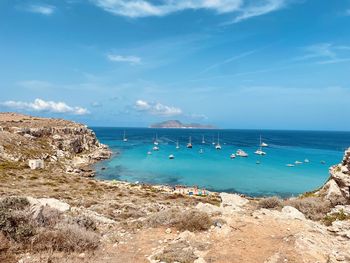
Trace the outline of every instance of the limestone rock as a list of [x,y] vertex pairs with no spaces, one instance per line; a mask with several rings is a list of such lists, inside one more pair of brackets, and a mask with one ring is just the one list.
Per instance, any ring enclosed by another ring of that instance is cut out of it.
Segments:
[[236,194],[220,193],[221,200],[222,200],[220,208],[221,206],[223,213],[228,214],[230,213],[242,211],[242,207],[248,203],[249,201],[246,199]]
[[305,220],[305,218],[304,214],[300,212],[300,211],[293,207],[289,206],[284,206],[282,209],[282,214],[286,216],[287,218],[294,219]]
[[196,205],[196,207],[197,209],[210,215],[213,215],[222,213],[222,209],[220,207],[207,203],[201,203],[201,202]]
[[42,206],[48,206],[57,210],[61,212],[65,212],[70,210],[70,205],[66,203],[53,198],[44,198],[36,199],[31,197],[27,197],[28,200],[32,207],[33,206],[39,207]]

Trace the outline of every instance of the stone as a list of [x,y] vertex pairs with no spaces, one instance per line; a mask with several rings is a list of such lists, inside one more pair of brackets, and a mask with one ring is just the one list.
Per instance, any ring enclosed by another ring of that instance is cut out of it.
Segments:
[[44,160],[38,159],[32,159],[28,161],[28,163],[29,167],[33,170],[38,169],[44,169]]
[[169,228],[168,227],[165,231],[166,234],[168,234],[172,233],[172,230]]
[[289,206],[284,206],[281,211],[283,215],[290,219],[306,220],[304,214],[300,212],[300,211],[293,207]]
[[220,207],[207,203],[205,203],[199,202],[196,206],[197,209],[201,211],[209,214],[210,215],[218,214],[222,213],[222,209]]
[[44,206],[48,206],[61,212],[66,212],[70,210],[70,205],[66,203],[53,198],[44,198],[36,199],[31,197],[27,197],[28,200],[32,207],[33,206],[39,206],[37,207]]
[[220,207],[223,214],[230,214],[244,210],[241,208],[249,202],[247,199],[246,199],[236,194],[220,193],[220,196],[222,201]]

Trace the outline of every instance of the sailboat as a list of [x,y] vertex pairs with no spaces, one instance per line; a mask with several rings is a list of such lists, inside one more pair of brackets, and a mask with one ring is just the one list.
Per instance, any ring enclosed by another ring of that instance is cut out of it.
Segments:
[[205,144],[204,134],[202,137],[202,144]]
[[232,159],[236,158],[236,156],[233,152],[230,156],[231,160]]
[[124,130],[123,138],[123,142],[127,142],[128,140],[126,136],[126,131]]
[[221,150],[221,146],[219,140],[219,132],[218,134],[218,138],[217,143],[215,147],[217,150]]
[[154,141],[154,145],[158,145],[159,144],[158,141],[158,137],[156,132],[155,140]]
[[260,146],[258,150],[255,151],[255,154],[260,155],[266,155],[266,152],[262,151],[262,145],[261,147],[262,143],[262,140],[260,135],[260,141],[259,146]]
[[242,149],[238,149],[236,153],[237,156],[244,157],[248,157],[248,154],[244,151]]
[[180,148],[179,143],[179,141],[177,139],[176,149],[179,149]]
[[187,148],[192,148],[193,147],[191,141],[191,135],[189,138],[189,141],[187,145]]
[[172,154],[170,154],[169,157],[169,159],[174,159],[176,157]]

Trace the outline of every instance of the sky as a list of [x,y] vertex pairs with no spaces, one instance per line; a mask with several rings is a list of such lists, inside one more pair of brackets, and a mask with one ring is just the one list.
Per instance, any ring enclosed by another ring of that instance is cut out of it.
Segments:
[[328,130],[339,130],[350,131],[350,0],[139,0],[0,0],[0,111],[13,111],[40,116],[64,118],[95,126],[145,127],[155,122],[176,119],[188,123],[211,124],[221,128],[249,129]]

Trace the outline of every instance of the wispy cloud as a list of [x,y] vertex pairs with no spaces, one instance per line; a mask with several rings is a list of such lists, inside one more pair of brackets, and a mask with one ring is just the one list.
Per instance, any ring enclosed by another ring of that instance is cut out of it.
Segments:
[[200,74],[205,73],[211,70],[221,66],[229,63],[235,61],[253,54],[258,51],[256,50],[252,50],[250,51],[244,52],[240,54],[233,56],[221,62],[216,63],[204,69]]
[[231,22],[236,23],[254,17],[259,16],[273,12],[279,10],[283,8],[287,5],[287,1],[285,0],[266,0],[264,1],[254,1],[254,5],[248,5],[241,9],[241,14],[240,14]]
[[78,107],[73,107],[66,104],[65,102],[61,102],[47,101],[37,98],[33,102],[13,101],[14,100],[7,101],[0,103],[3,106],[12,109],[22,110],[29,111],[45,112],[60,113],[68,113],[78,115],[82,115],[89,114],[89,112],[86,108]]
[[182,11],[189,10],[210,10],[220,14],[234,13],[235,17],[231,23],[236,23],[245,20],[249,18],[266,14],[280,9],[286,6],[287,0],[263,0],[259,1],[237,0],[179,0],[175,1],[171,0],[160,0],[155,3],[149,0],[92,0],[96,5],[104,10],[113,14],[133,18],[156,16],[163,16]]
[[38,13],[39,14],[48,16],[52,15],[55,11],[55,6],[49,5],[30,5],[27,9],[27,11],[34,13]]
[[150,102],[143,100],[137,100],[135,103],[134,107],[137,111],[141,112],[145,112],[151,114],[151,115],[168,116],[168,117],[173,116],[181,115],[183,113],[181,109],[176,107],[170,106],[165,105],[158,102]]
[[319,43],[317,44],[311,45],[303,48],[305,54],[301,56],[294,59],[296,61],[309,61],[309,60],[313,61],[317,64],[334,64],[339,63],[346,62],[350,61],[350,46],[344,45],[336,45],[332,43]]
[[136,65],[141,63],[141,58],[136,56],[125,56],[113,54],[109,53],[111,54],[107,54],[107,59],[113,62],[123,62],[128,63],[132,65]]

